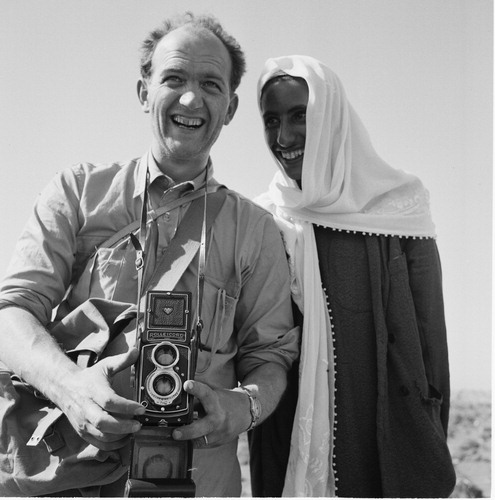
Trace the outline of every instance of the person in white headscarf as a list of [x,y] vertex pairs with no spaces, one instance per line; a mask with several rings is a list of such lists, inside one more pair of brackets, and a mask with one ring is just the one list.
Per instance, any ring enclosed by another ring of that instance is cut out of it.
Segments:
[[268,147],[279,168],[266,192],[255,200],[274,214],[283,234],[292,274],[292,296],[304,318],[299,373],[275,414],[261,426],[250,433],[251,477],[253,496],[448,497],[455,486],[455,474],[446,441],[450,398],[448,355],[440,267],[435,230],[429,207],[429,195],[418,177],[391,167],[376,154],[365,127],[348,101],[340,79],[320,61],[306,56],[288,56],[267,60],[258,84],[258,98]]

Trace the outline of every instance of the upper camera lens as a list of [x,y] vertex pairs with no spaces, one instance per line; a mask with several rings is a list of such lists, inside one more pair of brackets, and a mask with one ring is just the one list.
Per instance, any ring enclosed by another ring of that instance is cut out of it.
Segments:
[[153,362],[157,365],[165,368],[170,367],[177,363],[179,356],[177,348],[172,344],[168,342],[163,342],[155,347],[153,350],[152,355]]

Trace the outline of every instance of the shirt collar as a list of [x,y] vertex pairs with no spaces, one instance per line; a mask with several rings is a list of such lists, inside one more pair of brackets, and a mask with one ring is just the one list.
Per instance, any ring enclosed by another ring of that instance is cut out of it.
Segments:
[[[133,195],[135,198],[143,194],[146,183],[146,172],[149,168],[150,178],[150,185],[158,179],[161,178],[168,180],[168,189],[182,186],[192,191],[200,189],[205,184],[205,169],[194,179],[177,184],[173,179],[163,173],[159,168],[150,150],[148,152],[141,157],[137,166],[135,176],[135,187]],[[208,184],[217,182],[213,178],[213,167],[210,157],[208,160]]]

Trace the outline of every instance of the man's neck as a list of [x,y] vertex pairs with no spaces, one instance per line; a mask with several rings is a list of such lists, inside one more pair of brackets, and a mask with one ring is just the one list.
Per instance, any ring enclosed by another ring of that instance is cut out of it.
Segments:
[[153,157],[159,169],[166,175],[171,178],[174,182],[179,183],[192,180],[202,173],[206,167],[209,157],[203,158],[193,159],[172,159],[160,154],[160,152],[156,153],[152,147]]

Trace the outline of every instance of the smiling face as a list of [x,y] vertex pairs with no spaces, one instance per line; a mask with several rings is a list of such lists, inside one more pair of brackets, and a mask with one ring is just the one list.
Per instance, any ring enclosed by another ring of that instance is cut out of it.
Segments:
[[262,92],[261,99],[261,110],[265,128],[265,137],[269,147],[284,169],[288,177],[296,181],[300,187],[301,181],[306,135],[306,112],[309,94],[308,87],[304,79],[283,76],[275,78],[267,82]]
[[138,81],[138,94],[144,111],[150,114],[153,133],[152,153],[162,170],[177,181],[192,179],[202,171],[206,164],[212,146],[216,140],[223,126],[230,122],[236,111],[238,99],[230,90],[231,59],[227,50],[221,41],[213,34],[205,29],[196,30],[189,27],[181,27],[166,35],[158,44],[153,55],[151,76],[147,79]]

